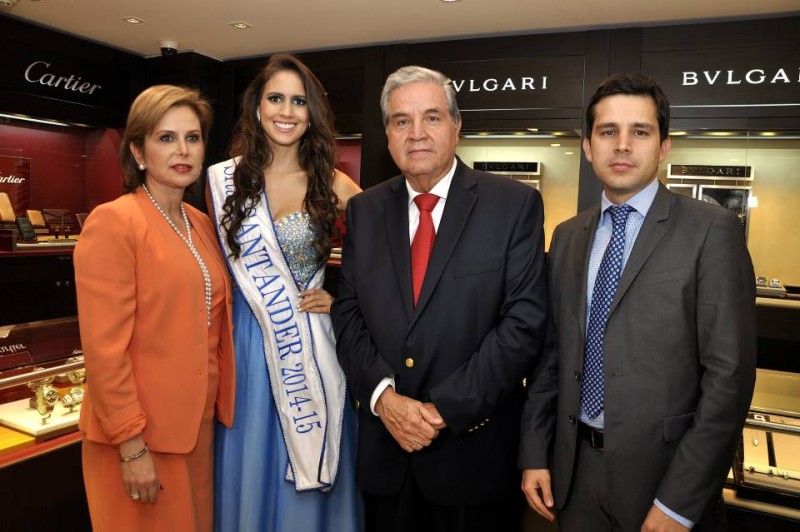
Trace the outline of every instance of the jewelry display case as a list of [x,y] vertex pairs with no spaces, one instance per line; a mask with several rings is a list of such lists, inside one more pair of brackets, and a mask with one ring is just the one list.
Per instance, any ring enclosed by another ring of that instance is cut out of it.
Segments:
[[739,447],[734,461],[733,476],[735,490],[738,497],[800,509],[800,374],[773,370],[758,369],[755,390]]
[[83,382],[85,377],[77,317],[72,317],[0,327],[0,457],[9,452],[76,431],[83,394]]
[[[81,465],[81,436],[77,426],[81,405],[84,373],[77,316],[0,327],[0,498],[3,502],[0,530],[48,530],[54,527],[66,531],[81,531],[92,530],[85,495]],[[55,486],[53,490],[41,491],[42,483]]]

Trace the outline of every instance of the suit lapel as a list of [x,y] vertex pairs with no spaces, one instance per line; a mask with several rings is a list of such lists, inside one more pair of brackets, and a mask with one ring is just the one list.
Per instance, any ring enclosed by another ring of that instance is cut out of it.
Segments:
[[640,230],[633,248],[620,278],[617,290],[608,314],[613,312],[652,253],[666,233],[669,224],[661,223],[669,218],[671,194],[663,185],[659,185],[658,191]]
[[[583,231],[576,242],[576,247],[575,252],[577,257],[581,257],[581,261],[570,261],[570,263],[580,265],[579,275],[576,285],[580,287],[579,301],[577,306],[578,314],[578,320],[581,330],[581,337],[585,338],[587,323],[586,325],[587,309],[587,291],[588,271],[592,245],[600,214],[600,209],[599,205],[589,209],[586,213],[583,222]],[[579,355],[583,358],[583,352]]]
[[[193,237],[199,238],[208,250],[221,249],[215,233],[202,218],[202,213],[197,212],[194,208],[190,207],[185,209],[193,231]],[[139,189],[134,193],[134,197],[143,213],[147,216],[152,215],[163,220],[163,215],[159,214],[152,202],[143,190]],[[221,272],[227,279],[229,271],[225,260],[220,253],[211,253],[214,261]],[[157,229],[161,224],[153,224]],[[169,233],[174,233],[170,229]]]
[[405,185],[405,181],[401,176],[393,185],[389,194],[384,200],[384,211],[387,235],[385,239],[388,243],[397,283],[402,299],[403,306],[409,319],[411,319],[413,308],[413,299],[411,277],[408,211],[408,195]]
[[476,184],[476,180],[472,172],[459,159],[450,187],[441,221],[439,226],[417,305],[413,315],[412,326],[428,302],[458,242],[470,214],[478,196],[471,190]]

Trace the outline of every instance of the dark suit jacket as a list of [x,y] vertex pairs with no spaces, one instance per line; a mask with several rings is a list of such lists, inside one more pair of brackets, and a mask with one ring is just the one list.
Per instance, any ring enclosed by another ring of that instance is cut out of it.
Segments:
[[[546,287],[543,252],[543,210],[539,191],[508,179],[472,170],[459,161],[451,185],[417,307],[412,302],[407,189],[402,175],[367,190],[350,200],[338,296],[332,309],[338,356],[352,391],[360,403],[359,416],[358,482],[367,493],[396,495],[410,466],[426,499],[437,504],[469,504],[501,500],[519,489],[519,472],[516,466],[521,405],[525,395],[521,382],[539,356],[546,316]],[[421,401],[433,401],[448,425],[430,447],[412,454],[404,452],[369,409],[370,397],[382,378],[395,375],[396,392]],[[408,357],[414,360],[413,367],[405,365]]]
[[[654,498],[695,523],[719,496],[750,401],[754,384],[756,351],[754,275],[741,224],[728,210],[674,194],[660,186],[629,257],[611,308],[604,341],[606,483],[624,530],[638,530]],[[586,293],[588,261],[599,213],[598,205],[557,226],[547,259],[551,312],[543,364],[529,380],[529,396],[523,418],[520,465],[526,468],[551,468],[556,506],[561,509],[568,497],[575,459],[586,322]],[[556,426],[552,461],[546,460]]]

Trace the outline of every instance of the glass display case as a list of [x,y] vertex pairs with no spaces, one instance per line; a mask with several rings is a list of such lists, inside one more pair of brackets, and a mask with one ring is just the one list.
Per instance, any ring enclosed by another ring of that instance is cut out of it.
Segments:
[[759,283],[758,292],[760,296],[800,299],[800,220],[796,212],[800,191],[797,179],[800,166],[800,131],[792,129],[758,130],[724,129],[676,129],[681,121],[674,121],[670,134],[672,148],[659,170],[659,178],[674,192],[727,208],[736,214],[741,221]]
[[[36,250],[74,247],[86,215],[97,205],[114,199],[122,193],[122,179],[117,155],[121,137],[120,130],[109,128],[95,128],[84,125],[4,113],[0,117],[0,230],[16,233],[15,250]],[[24,235],[23,228],[29,229]]]
[[85,374],[77,318],[72,317],[0,327],[0,462],[4,455],[76,431],[83,395]]
[[744,499],[750,499],[800,509],[800,374],[773,370],[759,369],[753,398],[733,467],[733,480],[737,496]]
[[[544,208],[545,249],[548,250],[553,231],[558,224],[575,215],[578,201],[581,148],[581,131],[568,129],[548,130],[533,128],[522,128],[512,131],[497,130],[489,131],[462,131],[456,150],[458,157],[470,167],[486,170],[518,180],[539,190],[543,198]],[[509,164],[508,168],[502,167],[504,162]]]

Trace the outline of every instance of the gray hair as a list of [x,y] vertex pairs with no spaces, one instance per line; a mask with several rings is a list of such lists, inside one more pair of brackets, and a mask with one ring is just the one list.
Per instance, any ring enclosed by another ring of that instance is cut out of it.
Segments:
[[401,68],[389,75],[382,90],[380,102],[384,127],[389,127],[389,98],[396,89],[417,82],[430,82],[440,86],[444,91],[448,107],[448,112],[457,127],[461,118],[456,99],[456,91],[450,79],[440,72],[419,66],[407,66]]

